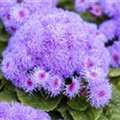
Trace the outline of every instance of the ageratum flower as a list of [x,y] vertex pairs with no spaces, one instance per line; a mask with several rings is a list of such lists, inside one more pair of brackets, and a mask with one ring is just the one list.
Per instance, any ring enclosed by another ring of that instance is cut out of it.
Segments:
[[[42,12],[44,12],[44,11],[45,7],[47,9],[52,9],[50,8],[55,7],[56,4],[54,4],[58,2],[56,1],[55,3],[55,0],[43,1],[45,0],[39,1],[41,0],[30,1],[32,0],[25,0],[21,3],[17,3],[13,4],[10,5],[8,11],[7,9],[2,18],[2,20],[8,32],[13,35],[16,31],[18,29],[29,19],[30,15],[36,12],[37,11],[39,11],[39,14],[42,14]],[[45,14],[43,13],[43,14],[43,15]]]
[[116,33],[117,34],[119,41],[120,39],[120,23],[119,25],[120,21],[120,11],[119,9],[116,13],[115,17],[114,18],[116,27],[117,26],[116,30],[117,28]]
[[110,51],[111,59],[110,63],[112,67],[119,67],[120,65],[120,41],[116,41],[112,46],[108,47],[109,53]]
[[101,9],[99,5],[95,4],[96,5],[92,5],[89,11],[94,15],[97,16],[101,16],[102,14],[102,13]]
[[[105,78],[108,72],[109,64],[109,60],[110,58],[108,50],[104,47],[104,43],[99,39],[103,38],[101,34],[97,29],[97,25],[84,22],[80,17],[80,16],[72,12],[67,11],[60,9],[55,8],[52,10],[46,11],[43,12],[47,14],[44,16],[37,12],[31,16],[31,17],[16,33],[10,40],[6,49],[3,53],[3,58],[2,65],[1,69],[6,78],[8,78],[18,87],[22,88],[27,92],[31,92],[36,89],[43,88],[46,92],[52,96],[56,96],[63,92],[69,97],[72,98],[78,95],[79,91],[81,87],[81,82],[75,78],[73,79],[74,72],[81,76],[84,72],[84,76],[88,79],[87,72],[86,70],[94,71],[95,67],[97,71],[97,69],[101,68],[101,72],[100,77],[97,77],[99,83],[99,78],[101,78],[103,72]],[[65,85],[65,81],[68,77],[72,78],[71,84]],[[14,69],[11,68],[13,63]],[[9,63],[8,67],[5,66]],[[90,80],[85,80],[89,82]]]
[[63,78],[59,78],[58,76],[51,76],[49,83],[48,81],[47,92],[53,97],[54,97],[58,95],[62,92],[62,87],[63,89],[64,83]]
[[113,20],[108,20],[104,22],[99,26],[99,30],[106,36],[108,40],[111,40],[115,37],[116,33],[116,28],[115,21]]
[[108,82],[108,81],[104,79],[103,81],[101,78],[101,82],[97,83],[98,82],[89,83],[88,99],[89,102],[90,100],[90,104],[95,107],[98,108],[103,107],[108,104],[111,98],[112,90],[111,92],[111,87],[112,87]]
[[118,6],[120,6],[120,2],[117,0],[100,0],[100,5],[103,12],[104,13],[110,17],[112,17],[116,15],[117,11],[120,11],[120,7]]
[[2,18],[5,13],[9,10],[10,6],[15,4],[17,1],[18,0],[1,0],[0,3],[0,18]]
[[93,1],[87,0],[75,0],[75,7],[76,11],[80,12],[84,12],[88,9],[95,5],[98,1],[99,0],[91,0]]
[[0,102],[0,120],[51,120],[50,116],[46,113],[40,110],[37,110],[27,106],[25,106],[19,103],[6,103]]
[[80,84],[81,81],[77,78],[72,78],[72,80],[71,84],[66,85],[64,94],[68,96],[69,96],[70,99],[74,98],[75,96],[79,95],[81,87],[81,82]]

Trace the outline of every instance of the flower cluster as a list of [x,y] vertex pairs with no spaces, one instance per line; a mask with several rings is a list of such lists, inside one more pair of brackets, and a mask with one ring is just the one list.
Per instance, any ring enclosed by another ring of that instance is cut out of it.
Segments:
[[88,11],[92,13],[92,14],[96,16],[100,16],[102,13],[100,6],[98,4],[99,0],[75,0],[75,7],[76,11],[80,12],[84,12]]
[[76,0],[75,3],[75,7],[76,11],[81,12],[85,12],[87,11],[91,13],[96,16],[102,16],[100,15],[104,14],[108,16],[111,17],[115,16],[116,12],[120,10],[120,2],[117,0]]
[[117,29],[115,23],[115,21],[113,20],[108,20],[104,22],[99,26],[99,30],[107,37],[107,39],[111,41],[111,40],[115,38]]
[[[47,1],[43,0],[34,0],[36,1],[28,0],[24,0],[23,2],[19,3],[14,0],[5,0],[10,4],[3,3],[5,2],[0,2],[0,11],[1,11],[0,15],[8,33],[13,34],[11,35],[15,34],[16,30],[20,28],[20,26],[21,26],[29,19],[30,15],[36,12],[37,11],[40,13],[38,14],[43,13],[40,11],[44,11],[45,8],[50,9],[51,9],[51,8],[56,6],[57,0],[48,0],[50,1],[46,0]],[[4,7],[1,7],[2,6]]]
[[[61,9],[54,8],[51,10],[44,10],[45,16],[38,13],[40,12],[35,12],[24,24],[9,41],[8,46],[3,53],[3,58],[1,66],[2,71],[6,78],[12,81],[17,87],[21,88],[27,92],[32,92],[37,89],[40,90],[41,88],[53,97],[54,97],[62,93],[66,95],[71,99],[76,96],[81,94],[82,87],[85,87],[84,82],[88,82],[88,86],[86,86],[88,93],[87,91],[88,100],[90,101],[91,105],[97,108],[104,106],[108,103],[111,97],[111,86],[107,79],[107,75],[109,68],[110,57],[108,51],[105,47],[103,41],[107,41],[103,34],[99,32],[96,25],[91,23],[88,23],[82,20],[79,15],[73,12],[66,11]],[[99,83],[101,86],[98,87]]]
[[46,113],[40,110],[37,110],[27,106],[25,106],[19,103],[6,103],[0,102],[0,120],[51,120],[50,116]]
[[10,6],[14,5],[17,1],[18,0],[5,0],[3,1],[4,0],[0,1],[0,18],[3,17],[4,14],[9,10]]
[[108,47],[109,53],[110,51],[111,58],[111,62],[110,63],[112,67],[119,67],[120,65],[120,41],[116,41],[113,45]]

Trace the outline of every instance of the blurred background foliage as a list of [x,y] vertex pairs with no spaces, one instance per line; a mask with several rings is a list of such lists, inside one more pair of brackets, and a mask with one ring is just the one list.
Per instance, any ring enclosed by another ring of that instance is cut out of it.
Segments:
[[[59,118],[64,118],[64,120],[120,120],[120,113],[119,115],[120,107],[120,68],[116,68],[118,69],[111,69],[108,76],[110,79],[110,81],[113,85],[113,96],[111,101],[109,105],[104,108],[98,109],[96,109],[90,106],[88,102],[86,102],[86,98],[84,96],[75,98],[71,100],[67,100],[69,99],[64,96],[60,96],[55,98],[49,98],[43,91],[34,93],[30,95],[31,94],[26,93],[18,88],[17,88],[10,83],[9,81],[5,79],[0,70],[0,101],[9,102],[13,101],[22,103],[29,106],[46,111],[51,115],[52,119],[52,120],[56,120]],[[2,59],[2,53],[5,48],[10,37],[10,35],[6,32],[4,27],[1,21],[0,22],[0,63]],[[85,14],[81,14],[82,18],[87,21],[92,22],[99,24],[103,21],[107,19],[105,16],[96,18],[89,13],[83,13]],[[74,0],[59,0],[59,2],[58,7],[72,11],[74,11]]]

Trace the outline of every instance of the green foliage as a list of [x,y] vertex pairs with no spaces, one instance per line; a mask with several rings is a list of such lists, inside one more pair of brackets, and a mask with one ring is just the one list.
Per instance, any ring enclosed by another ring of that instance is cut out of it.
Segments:
[[86,99],[77,97],[78,98],[71,99],[73,100],[68,101],[68,103],[66,104],[70,105],[68,106],[75,110],[82,111],[86,110],[88,106],[88,102],[86,102]]
[[109,119],[103,114],[102,113],[98,120],[111,120]]
[[21,90],[16,88],[16,91],[19,99],[21,103],[22,103],[29,106],[39,109],[43,110],[48,112],[49,111],[53,110],[57,107],[60,102],[62,98],[61,96],[54,98],[50,98],[46,97],[46,99],[42,97],[43,96],[39,93],[34,93],[30,95],[31,94],[25,93],[25,92]]
[[17,101],[18,101],[17,96],[15,92],[15,87],[11,84],[9,82],[5,82],[2,84],[2,88],[0,89],[4,89],[0,91],[0,101],[6,102]]
[[108,119],[111,120],[120,120],[120,92],[114,85],[113,87],[113,96],[110,104],[105,108],[104,112]]
[[61,116],[59,112],[55,111],[50,111],[52,112],[48,112],[52,119],[53,120],[57,120],[61,118]]
[[98,120],[98,118],[99,118],[102,111],[102,109],[96,109],[89,106],[86,110],[81,112],[76,110],[70,109],[70,113],[74,119],[75,120]]
[[110,69],[109,76],[112,77],[116,77],[120,76],[120,68],[116,68],[114,69]]

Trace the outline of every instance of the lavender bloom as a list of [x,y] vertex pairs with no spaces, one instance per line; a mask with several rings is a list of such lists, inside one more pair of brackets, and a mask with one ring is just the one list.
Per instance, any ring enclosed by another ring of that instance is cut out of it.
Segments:
[[92,5],[89,11],[94,15],[97,16],[101,16],[102,14],[102,13],[101,9],[99,5],[95,4],[96,5]]
[[112,67],[119,67],[120,65],[120,41],[116,42],[112,45],[113,46],[108,47],[109,53],[110,51],[111,59],[110,63]]
[[[13,35],[15,34],[16,30],[20,28],[29,18],[31,14],[35,13],[36,11],[40,12],[37,14],[40,14],[44,15],[45,8],[48,9],[52,9],[50,8],[55,7],[56,4],[54,3],[56,3],[55,0],[44,1],[44,0],[41,1],[37,0],[33,1],[29,0],[26,0],[21,3],[17,3],[13,4],[10,5],[8,10],[6,10],[6,11],[2,17],[2,20],[8,32],[9,33]],[[43,14],[42,13],[43,11]]]
[[[72,83],[68,85],[64,85],[66,78],[73,76],[76,71],[80,75],[84,73],[87,79],[90,79],[88,74],[86,70],[94,71],[94,69],[100,71],[97,69],[101,68],[99,76],[101,76],[103,72],[105,77],[107,76],[109,65],[109,60],[110,58],[108,50],[104,46],[102,39],[100,42],[100,38],[105,39],[102,35],[97,29],[97,25],[84,22],[80,17],[80,16],[72,12],[66,11],[60,9],[54,8],[53,10],[45,11],[44,10],[45,16],[38,14],[39,12],[34,13],[28,21],[18,30],[14,36],[12,36],[6,49],[3,53],[2,71],[6,78],[8,78],[18,87],[22,88],[27,92],[31,92],[42,87],[45,91],[53,97],[59,95],[65,88],[65,93],[68,97],[72,98],[78,95],[81,85],[80,81],[75,78],[72,78]],[[13,65],[14,70],[8,67]],[[8,61],[10,66],[6,67],[8,63]],[[99,83],[99,77],[97,78]],[[89,81],[91,80],[86,80]]]
[[116,0],[100,0],[100,5],[103,12],[104,13],[110,17],[116,16],[115,15],[118,10],[119,11],[120,11],[120,7],[118,6],[120,6],[120,2]]
[[[56,6],[58,2],[58,0],[33,0],[35,1],[31,0],[24,0],[23,3],[27,5],[25,6],[28,7],[30,9],[35,11],[35,9],[38,10],[36,9],[45,8],[43,7],[51,8],[56,7]],[[31,6],[32,6],[32,7],[31,8]]]
[[0,1],[0,18],[2,18],[5,13],[9,10],[10,6],[15,4],[17,1],[15,0],[4,0]]
[[46,87],[46,84],[50,81],[50,77],[51,77],[49,73],[48,73],[44,70],[43,70],[38,67],[36,68],[34,68],[32,75],[30,77],[34,82],[35,80],[36,85],[40,87]]
[[92,6],[96,4],[98,1],[99,0],[91,0],[93,1],[87,0],[75,0],[75,7],[76,11],[80,12],[84,12]]
[[118,10],[115,15],[114,19],[115,21],[115,25],[117,26],[116,30],[117,28],[116,33],[120,41],[120,23],[119,25],[120,21],[120,10]]
[[46,113],[40,110],[37,110],[27,106],[25,106],[19,103],[6,103],[0,102],[0,120],[51,120],[50,116]]
[[89,102],[90,100],[90,104],[95,107],[98,108],[103,107],[109,103],[111,98],[112,91],[111,90],[111,86],[108,82],[107,80],[102,80],[99,82],[89,83],[88,99]]
[[63,78],[59,78],[58,76],[51,76],[50,81],[48,83],[47,90],[49,94],[53,97],[57,96],[58,95],[62,92],[62,88],[64,87],[64,83]]
[[104,22],[100,25],[99,30],[108,38],[106,39],[111,40],[115,37],[116,33],[116,28],[115,21],[113,20],[109,20]]
[[73,76],[71,84],[67,85],[66,86],[64,94],[68,96],[69,96],[70,99],[74,98],[75,96],[79,95],[80,90],[81,88],[81,84],[79,78],[74,78]]
[[83,76],[88,83],[94,82],[98,82],[96,81],[100,82],[102,78],[103,80],[106,76],[106,73],[102,70],[104,69],[98,68],[93,67],[95,68],[88,70],[86,70],[84,71]]

